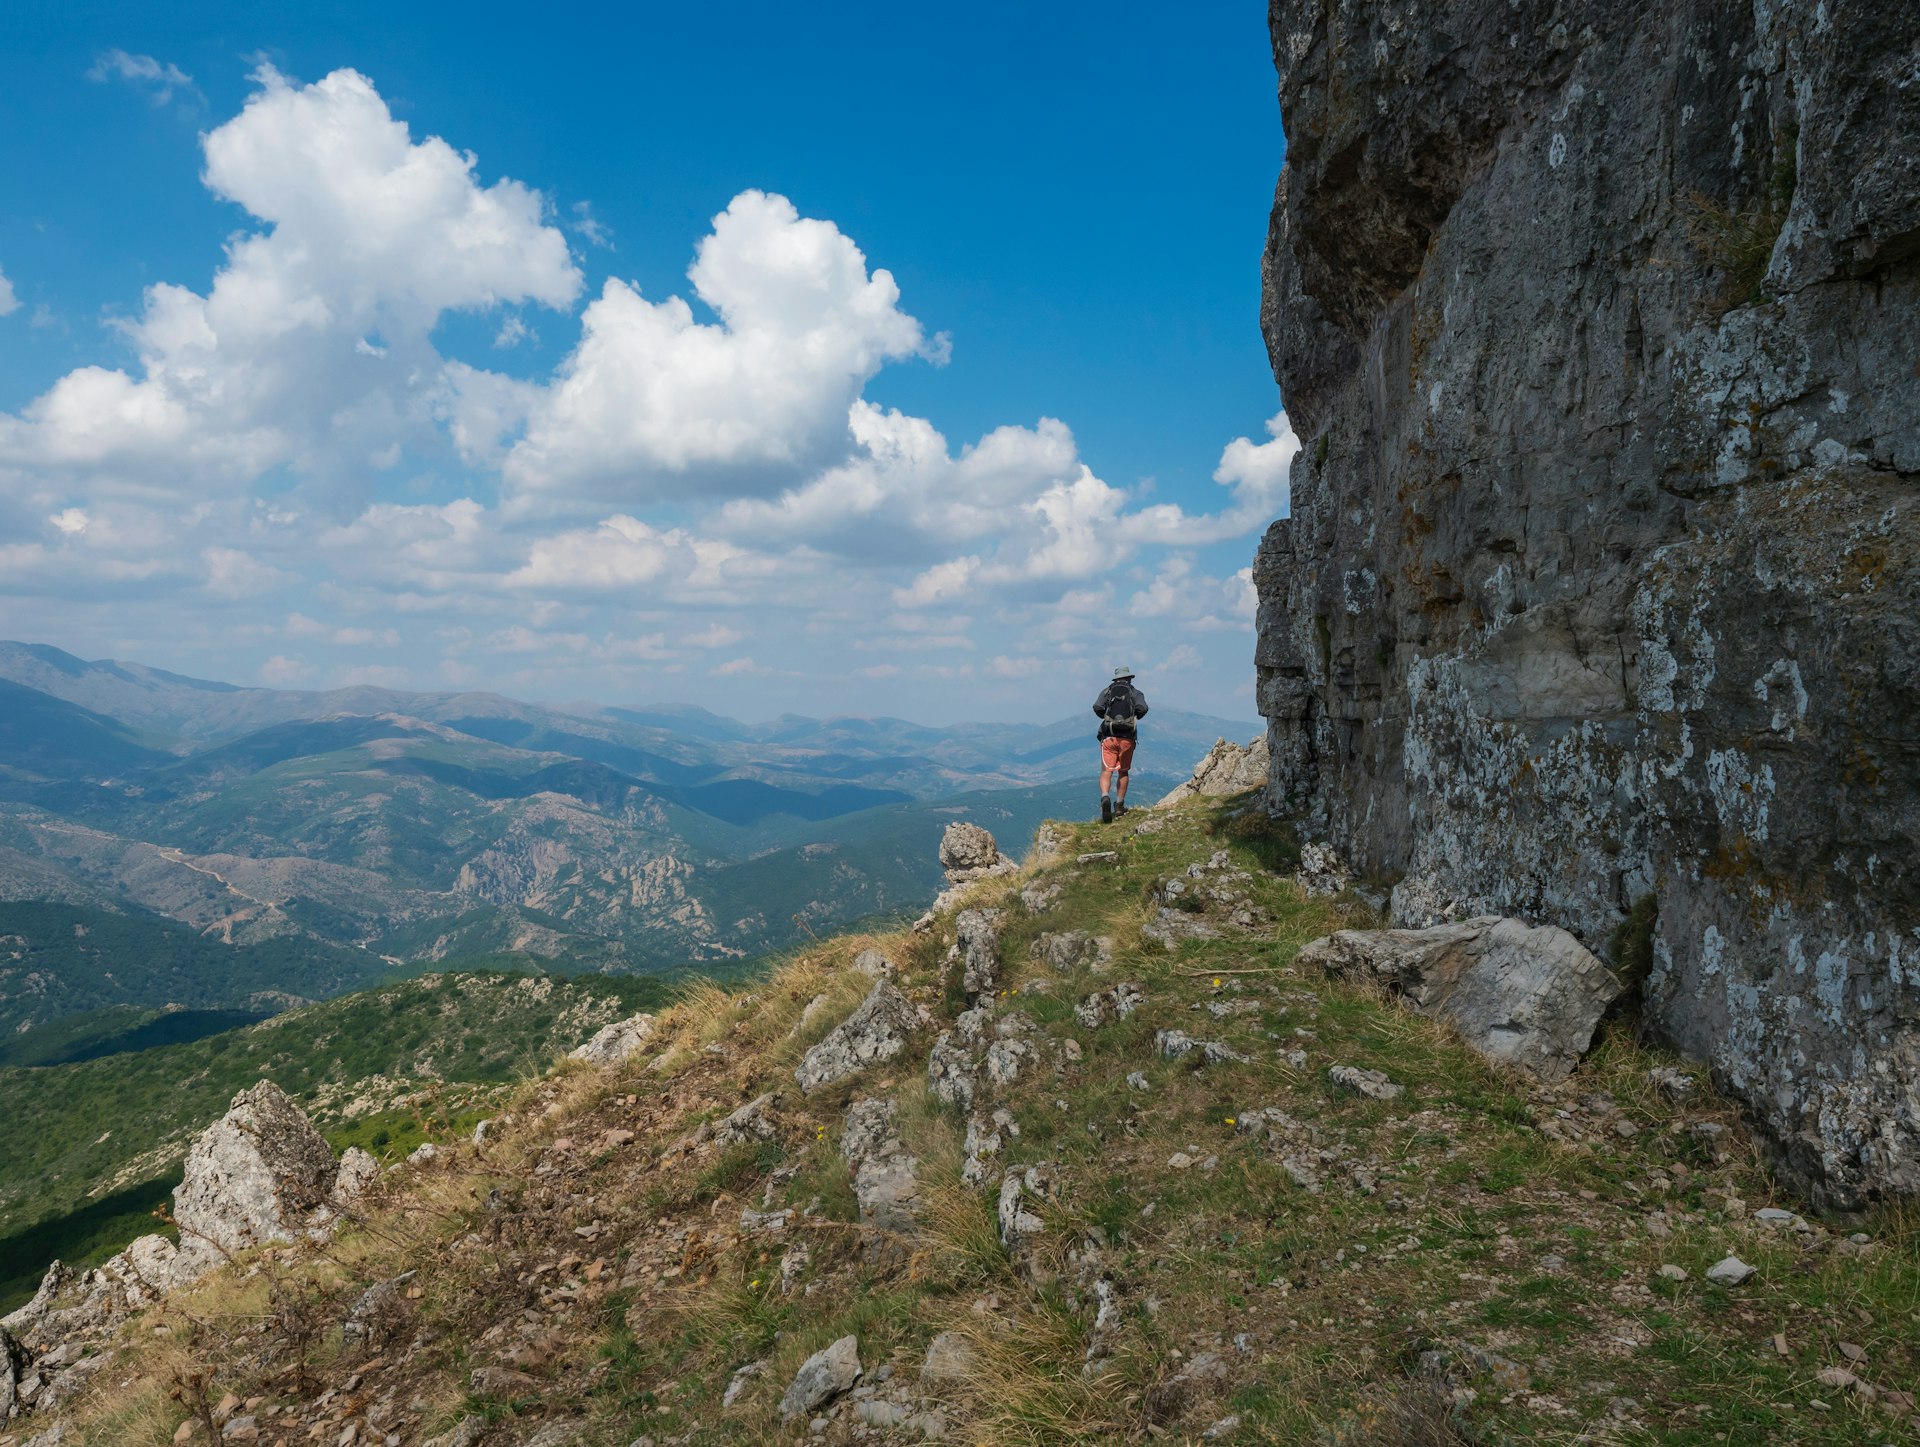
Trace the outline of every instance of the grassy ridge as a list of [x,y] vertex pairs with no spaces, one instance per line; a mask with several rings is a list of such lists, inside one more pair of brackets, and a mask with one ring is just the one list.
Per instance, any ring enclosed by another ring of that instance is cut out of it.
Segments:
[[[1492,1447],[1493,1443],[1852,1444],[1911,1439],[1897,1396],[1920,1366],[1920,1218],[1900,1209],[1802,1230],[1753,1218],[1777,1198],[1737,1120],[1698,1069],[1650,1054],[1613,1026],[1570,1082],[1548,1087],[1489,1066],[1443,1024],[1297,964],[1303,940],[1368,917],[1363,900],[1310,898],[1283,875],[1290,839],[1200,806],[1107,829],[1083,825],[1041,874],[975,887],[1002,912],[998,978],[984,1040],[1024,1045],[976,1105],[1006,1112],[984,1181],[963,1177],[968,1122],[928,1090],[926,1049],[965,1003],[947,953],[952,921],[930,933],[822,941],[741,991],[696,987],[665,1018],[647,1056],[618,1071],[565,1070],[523,1084],[502,1132],[391,1179],[388,1209],[319,1256],[290,1249],[252,1279],[210,1283],[186,1305],[216,1319],[197,1341],[143,1342],[151,1386],[92,1404],[85,1426],[106,1440],[162,1447],[182,1417],[164,1394],[161,1351],[242,1398],[257,1393],[291,1440],[337,1436],[351,1389],[414,1404],[399,1429],[424,1439],[472,1415],[511,1442],[557,1422],[583,1447],[620,1447],[636,1430],[701,1443],[792,1441],[806,1428],[779,1421],[781,1394],[807,1356],[849,1333],[878,1396],[942,1413],[950,1440],[994,1444],[1230,1440],[1374,1447]],[[902,1054],[810,1095],[793,1091],[793,1064],[872,988],[850,961],[870,943],[898,965],[896,985],[936,1017]],[[919,1219],[904,1233],[862,1223],[842,1136],[857,1098],[886,1097],[917,1168]],[[310,1300],[318,1320],[400,1270],[417,1270],[407,1312],[379,1348],[228,1330],[261,1319],[271,1290]],[[1168,876],[1217,882],[1255,912],[1235,926],[1224,903],[1185,912],[1219,932],[1167,948],[1149,934]],[[693,1128],[773,1091],[770,1138],[702,1146]],[[1065,928],[1107,937],[1112,961],[1056,969],[1029,946]],[[964,1362],[944,1384],[921,1384],[918,1370],[937,1332],[964,1343]],[[1074,1007],[1125,980],[1139,989],[1138,1009],[1094,1023]],[[1018,1245],[1002,1241],[1002,1171],[1027,1183]],[[1357,1095],[1328,1072],[1337,1065],[1381,1072],[1398,1095]],[[1707,1267],[1732,1252],[1759,1269],[1737,1289],[1706,1279]],[[841,1402],[818,1440],[861,1441],[855,1403]],[[1167,1053],[1168,1030],[1216,1042],[1216,1052]],[[721,1398],[744,1362],[763,1364],[725,1409]],[[474,1367],[514,1366],[499,1387],[477,1388]],[[1679,1066],[1692,1088],[1661,1086],[1648,1071]],[[1077,866],[1075,853],[1097,848],[1118,860]],[[288,1389],[295,1354],[314,1380]]]

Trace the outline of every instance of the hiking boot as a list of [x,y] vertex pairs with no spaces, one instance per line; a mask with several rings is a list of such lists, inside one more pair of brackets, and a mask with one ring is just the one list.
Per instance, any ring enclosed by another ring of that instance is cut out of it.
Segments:
[[1111,823],[1114,816],[1113,804],[1108,796],[1103,795],[1101,799],[1101,822],[1106,823]]
[[1124,816],[1128,811],[1128,807],[1124,802],[1120,802],[1115,807],[1114,811],[1117,816]]

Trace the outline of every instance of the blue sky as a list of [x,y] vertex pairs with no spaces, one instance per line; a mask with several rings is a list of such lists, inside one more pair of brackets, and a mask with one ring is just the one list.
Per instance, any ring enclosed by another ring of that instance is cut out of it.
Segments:
[[0,633],[247,682],[479,687],[546,699],[687,700],[754,717],[794,709],[951,717],[1057,717],[1124,660],[1166,701],[1251,718],[1250,557],[1261,526],[1284,507],[1289,436],[1257,330],[1259,249],[1283,146],[1261,6],[974,6],[962,12],[874,6],[503,7],[30,5],[10,20],[0,94]]

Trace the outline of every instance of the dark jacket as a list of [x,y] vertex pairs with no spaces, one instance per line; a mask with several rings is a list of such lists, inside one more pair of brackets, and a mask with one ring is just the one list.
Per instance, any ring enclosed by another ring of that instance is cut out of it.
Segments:
[[1103,690],[1093,704],[1093,711],[1102,720],[1096,737],[1102,739],[1115,736],[1130,738],[1137,736],[1137,730],[1132,728],[1115,729],[1107,720],[1108,710],[1129,695],[1132,705],[1131,712],[1136,720],[1145,717],[1148,711],[1148,703],[1143,693],[1129,682],[1117,680]]

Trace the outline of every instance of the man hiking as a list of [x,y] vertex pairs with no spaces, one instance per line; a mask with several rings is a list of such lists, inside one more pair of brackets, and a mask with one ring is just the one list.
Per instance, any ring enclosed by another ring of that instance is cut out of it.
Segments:
[[[1148,704],[1143,693],[1133,685],[1133,673],[1130,668],[1121,667],[1114,669],[1113,680],[1100,694],[1093,704],[1093,711],[1102,720],[1097,734],[1101,750],[1101,822],[1111,822],[1116,813],[1124,815],[1132,759],[1136,745],[1138,721],[1148,713]],[[1108,785],[1117,775],[1117,786],[1110,794]]]

